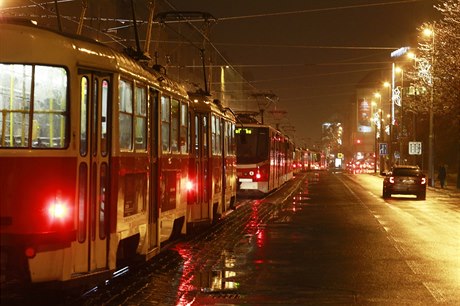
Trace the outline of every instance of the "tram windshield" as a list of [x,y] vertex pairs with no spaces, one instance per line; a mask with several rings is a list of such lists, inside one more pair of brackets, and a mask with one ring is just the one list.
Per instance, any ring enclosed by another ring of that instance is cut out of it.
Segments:
[[257,128],[246,128],[237,128],[235,131],[237,151],[237,163],[243,164],[254,163],[258,163],[267,160],[269,157],[269,132],[268,128],[263,127]]
[[67,146],[68,140],[68,114],[67,109],[68,105],[67,96],[68,77],[67,72],[64,68],[38,65],[6,64],[0,64],[0,148],[63,148]]

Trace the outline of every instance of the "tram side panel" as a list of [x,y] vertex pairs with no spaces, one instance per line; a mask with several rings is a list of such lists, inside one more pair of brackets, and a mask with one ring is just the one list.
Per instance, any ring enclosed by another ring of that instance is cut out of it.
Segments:
[[226,212],[230,209],[231,203],[235,201],[236,197],[235,169],[232,160],[232,155],[234,160],[234,155],[229,151],[228,146],[232,138],[230,133],[233,132],[232,125],[234,129],[234,118],[227,116],[214,100],[208,95],[203,94],[202,92],[191,92],[189,94],[192,102],[191,107],[192,118],[191,127],[191,152],[190,156],[191,160],[190,175],[194,184],[192,184],[193,192],[189,196],[189,213],[188,222],[191,227],[200,224],[208,224],[217,220]]
[[186,234],[187,210],[187,189],[189,169],[188,134],[188,106],[187,102],[167,95],[161,95],[160,120],[160,128],[161,132],[160,141],[160,175],[159,179],[160,187],[160,221],[161,243],[180,234]]
[[224,132],[225,130],[224,139],[223,157],[224,159],[224,178],[225,182],[224,187],[224,195],[225,211],[235,208],[236,200],[237,183],[236,166],[236,149],[234,136],[235,134],[235,123],[227,120],[224,125]]
[[[154,236],[159,231],[151,231],[148,226],[154,226],[159,218],[179,220],[185,216],[186,198],[181,190],[185,184],[188,155],[183,149],[187,144],[181,144],[177,155],[174,148],[162,158],[164,177],[175,171],[163,191],[163,212],[156,211],[152,179],[157,174],[150,170],[152,157],[147,140],[147,119],[146,92],[152,86],[159,88],[156,77],[132,60],[98,43],[67,36],[31,26],[3,24],[0,28],[0,40],[9,42],[6,48],[0,48],[1,86],[7,86],[8,90],[1,90],[2,101],[9,101],[3,105],[0,139],[1,169],[0,183],[8,191],[0,193],[1,220],[2,281],[17,277],[29,282],[82,280],[90,286],[90,279],[109,277],[123,259],[145,254],[157,246]],[[179,132],[170,128],[182,138],[186,133],[180,120]],[[173,89],[174,94],[186,97],[185,93]],[[171,234],[165,229],[164,237]],[[184,231],[180,223],[178,232]]]

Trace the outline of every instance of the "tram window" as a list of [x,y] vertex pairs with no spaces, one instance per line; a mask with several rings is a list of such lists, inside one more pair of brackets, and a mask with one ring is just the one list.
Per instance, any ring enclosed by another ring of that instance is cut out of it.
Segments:
[[108,119],[107,115],[108,103],[109,83],[107,80],[103,80],[102,83],[102,97],[101,124],[101,152],[103,156],[106,156],[108,152],[107,129]]
[[188,109],[187,104],[183,103],[181,103],[181,106],[180,133],[179,137],[180,141],[180,152],[183,153],[187,153],[188,151],[188,133],[187,135],[188,127]]
[[216,154],[219,154],[219,156],[222,152],[222,140],[221,129],[222,131],[221,124],[221,119],[218,117],[216,117]]
[[[30,119],[32,84],[32,65],[8,65],[0,64],[0,118],[0,147],[28,147],[28,138]],[[32,129],[32,136],[38,138],[38,131]]]
[[200,133],[199,132],[199,119],[198,115],[195,115],[195,130],[194,128],[195,132],[194,138],[195,144],[195,157],[197,157],[198,158],[200,153],[199,150],[200,143],[199,138]]
[[[187,112],[187,140],[186,153],[190,153],[192,150],[192,138],[191,140],[192,135],[191,126],[191,122],[192,118],[191,117],[191,113]],[[187,108],[188,110],[188,105]]]
[[33,139],[32,147],[61,148],[65,147],[66,143],[67,99],[67,74],[64,68],[41,66],[35,66],[34,85],[34,108],[32,121],[33,123],[33,130],[38,130],[39,136],[36,142]]
[[64,68],[38,65],[0,64],[0,111],[2,115],[0,121],[0,147],[13,148],[50,148],[57,149],[66,147],[68,142],[68,114],[67,109],[68,99],[67,95],[68,81],[67,72]]
[[216,152],[216,118],[213,114],[211,117],[211,144],[212,154],[214,155]]
[[171,104],[171,152],[175,153],[179,152],[179,114],[179,101],[172,99]]
[[82,77],[80,87],[80,156],[86,156],[88,149],[87,135],[88,115],[88,86],[89,82],[87,77]]
[[216,117],[217,116],[212,115],[211,120],[212,129],[211,134],[211,138],[212,152],[215,156],[216,155],[220,154],[222,150],[221,147],[221,135],[220,118]]
[[132,148],[132,141],[133,107],[133,95],[132,86],[128,81],[121,80],[119,87],[119,143],[120,149],[131,150]]
[[231,151],[232,155],[236,155],[236,148],[235,131],[235,125],[233,122],[231,125]]
[[135,136],[135,148],[138,150],[146,150],[147,146],[147,103],[146,88],[142,87],[136,87],[135,91],[136,98],[135,121],[136,119]]
[[98,103],[97,103],[99,95],[99,80],[94,78],[93,83],[92,100],[91,105],[92,109],[91,128],[91,147],[90,147],[93,156],[96,156],[98,151],[98,130],[97,132],[98,126]]
[[203,117],[203,137],[202,135],[203,143],[203,156],[208,156],[208,121],[208,117],[204,116]]
[[223,129],[224,139],[224,154],[226,157],[229,153],[229,149],[230,131],[230,124],[228,121],[224,121],[223,119]]
[[169,152],[170,150],[169,140],[170,138],[170,101],[169,97],[162,96],[161,99],[161,135],[162,151],[165,152]]

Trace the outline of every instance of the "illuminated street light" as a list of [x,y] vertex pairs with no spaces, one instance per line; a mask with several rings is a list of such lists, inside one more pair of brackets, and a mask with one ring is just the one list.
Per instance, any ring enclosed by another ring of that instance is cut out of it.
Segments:
[[[379,104],[373,101],[371,103],[372,122],[374,127],[374,173],[377,173],[377,155],[378,149],[377,132],[379,120],[378,105]],[[380,93],[375,93],[374,96],[378,98],[380,97]]]
[[380,92],[376,92],[375,94],[374,92],[374,97],[378,99],[378,105],[377,116],[375,119],[375,138],[376,142],[375,147],[375,162],[374,160],[375,166],[374,170],[376,173],[376,167],[377,163],[376,160],[377,152],[379,152],[379,163],[380,173],[382,173],[384,169],[384,160],[378,149],[377,134],[377,129],[378,127],[379,133],[378,138],[380,142],[384,143],[384,128],[383,130],[384,122],[383,113],[382,96]]
[[394,117],[394,107],[392,89],[393,88],[392,84],[388,82],[384,82],[383,85],[384,87],[388,88],[388,96],[390,105],[389,110],[389,114],[386,115],[389,119],[388,127],[388,131],[385,132],[387,132],[389,136],[388,147],[389,158],[390,166],[391,168],[393,157],[392,143],[393,137],[393,133],[392,128]]
[[[395,104],[401,106],[400,102],[401,92],[399,88],[395,86],[395,80],[396,68],[394,60],[392,65],[391,100],[391,109],[390,132],[390,151],[389,149],[390,157],[390,161],[393,165],[394,155],[393,139],[394,141],[394,130],[393,126],[395,125]],[[391,58],[396,58],[400,57],[410,51],[410,47],[402,47],[398,49],[391,52]],[[399,162],[400,164],[401,151],[399,154]],[[397,132],[400,134],[400,131]]]
[[402,138],[404,127],[403,121],[404,109],[403,101],[404,87],[404,70],[400,67],[395,67],[395,73],[401,75],[401,86],[396,86],[395,91],[394,89],[395,99],[394,103],[400,107],[399,118],[398,129],[399,141],[399,164],[402,164],[401,161],[404,162],[404,154],[403,156],[404,147],[403,138]]
[[431,37],[431,67],[430,71],[431,77],[430,76],[431,84],[430,100],[429,109],[429,141],[428,148],[429,146],[428,159],[428,180],[429,186],[434,187],[434,165],[433,142],[433,137],[434,139],[433,130],[433,113],[434,91],[434,76],[433,72],[435,60],[434,53],[435,55],[435,33],[434,28],[425,28],[423,31],[423,35],[427,37]]
[[407,55],[408,58],[414,60],[416,59],[416,54],[413,52],[408,52]]

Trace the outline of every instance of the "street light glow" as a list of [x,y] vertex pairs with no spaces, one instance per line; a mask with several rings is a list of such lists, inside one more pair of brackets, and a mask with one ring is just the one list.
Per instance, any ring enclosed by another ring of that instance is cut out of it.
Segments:
[[423,29],[423,32],[422,32],[424,36],[429,37],[430,37],[434,34],[433,30],[429,28],[427,28]]
[[408,58],[411,59],[416,59],[416,54],[413,52],[408,52],[407,55]]

